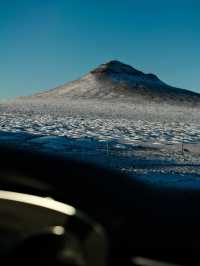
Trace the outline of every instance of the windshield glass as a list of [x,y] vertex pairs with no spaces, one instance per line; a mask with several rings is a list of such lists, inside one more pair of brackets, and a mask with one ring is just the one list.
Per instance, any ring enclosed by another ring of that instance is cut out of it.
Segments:
[[196,1],[167,1],[112,1],[67,1],[63,0],[55,1],[50,0],[44,1],[17,1],[7,0],[0,3],[0,127],[0,142],[14,144],[23,148],[65,155],[114,169],[154,185],[199,187],[200,167],[200,104],[199,68],[200,57],[199,52],[200,41],[199,28],[200,21],[199,14],[200,3]]

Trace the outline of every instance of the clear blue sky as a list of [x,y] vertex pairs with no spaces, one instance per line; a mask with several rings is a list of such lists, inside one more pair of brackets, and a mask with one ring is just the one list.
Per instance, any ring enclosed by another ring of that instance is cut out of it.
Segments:
[[98,65],[107,61],[114,59],[120,60],[146,72],[153,72],[166,82],[176,86],[186,88],[200,92],[200,0],[170,0],[166,1],[156,0],[125,0],[121,1],[111,0],[13,0],[0,0],[0,99],[30,94],[42,90],[49,89],[79,77]]

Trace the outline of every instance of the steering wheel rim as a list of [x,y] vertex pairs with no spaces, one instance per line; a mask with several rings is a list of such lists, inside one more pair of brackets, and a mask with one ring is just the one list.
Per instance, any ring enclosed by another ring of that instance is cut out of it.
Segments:
[[[144,186],[137,182],[133,185],[133,181],[126,176],[90,163],[83,162],[78,159],[49,154],[41,152],[33,152],[29,150],[23,150],[10,146],[0,146],[1,174],[0,185],[4,187],[11,186],[21,187],[23,191],[30,188],[38,193],[52,193],[61,198],[63,197],[69,201],[69,203],[78,208],[83,207],[83,203],[86,201],[87,206],[91,205],[93,208],[94,204],[108,208],[110,202],[112,206],[117,205],[117,209],[122,208],[122,210],[128,206],[128,202],[130,203],[132,197],[133,187],[137,186],[137,190],[140,189],[144,190]],[[119,197],[120,193],[125,187],[127,191],[123,197]],[[57,195],[56,191],[60,191]],[[20,175],[16,175],[18,172]]]

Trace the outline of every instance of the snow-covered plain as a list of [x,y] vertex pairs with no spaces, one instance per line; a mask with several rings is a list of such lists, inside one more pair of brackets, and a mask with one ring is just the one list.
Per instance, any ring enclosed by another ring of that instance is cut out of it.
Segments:
[[[121,103],[114,101],[104,102],[64,98],[57,100],[19,100],[4,104],[0,104],[0,141],[8,142],[13,139],[17,144],[50,151],[65,153],[69,155],[76,154],[92,161],[98,161],[125,172],[132,175],[136,173],[150,182],[162,183],[165,175],[165,184],[169,183],[172,184],[178,179],[188,180],[195,179],[195,185],[200,175],[200,110],[197,108],[187,108],[165,105],[148,105]],[[6,132],[13,133],[12,137]],[[25,135],[26,142],[22,140]]]
[[20,101],[0,106],[0,130],[16,132],[24,131],[36,134],[66,136],[74,138],[81,138],[85,137],[100,140],[108,140],[112,139],[121,143],[132,144],[141,142],[165,144],[188,143],[200,143],[200,109],[186,109],[169,106],[152,106],[120,104],[113,102],[105,103],[94,101],[88,101],[84,100],[80,101],[65,100],[56,102],[48,101],[26,101],[26,103]]

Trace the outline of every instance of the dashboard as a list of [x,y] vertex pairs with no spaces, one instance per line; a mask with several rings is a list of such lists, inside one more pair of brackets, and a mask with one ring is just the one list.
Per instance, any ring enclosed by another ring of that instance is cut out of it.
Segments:
[[13,260],[20,261],[21,265],[29,263],[40,265],[119,265],[164,266],[173,265],[197,265],[199,260],[199,244],[200,234],[199,230],[200,218],[199,210],[200,194],[197,190],[193,191],[188,189],[164,189],[160,190],[116,172],[108,169],[103,169],[91,164],[76,161],[66,157],[62,157],[18,149],[14,147],[2,146],[0,150],[0,242],[1,250],[0,257],[6,261]]

